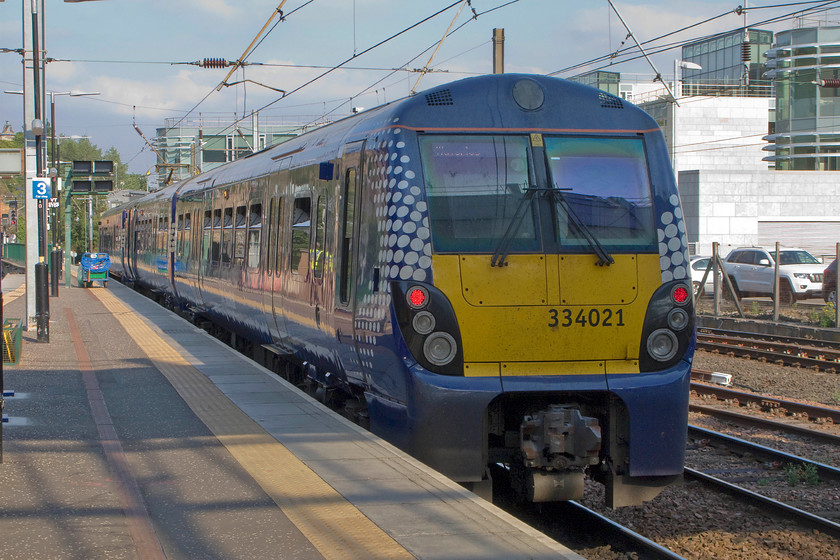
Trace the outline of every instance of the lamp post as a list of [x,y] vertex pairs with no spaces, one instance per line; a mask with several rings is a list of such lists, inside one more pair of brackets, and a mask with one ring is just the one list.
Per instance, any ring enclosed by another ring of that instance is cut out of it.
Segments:
[[679,72],[679,68],[694,70],[702,70],[701,66],[692,62],[675,59],[674,64],[674,102],[671,106],[671,111],[670,126],[671,130],[670,149],[673,169],[675,174],[678,174],[676,153],[675,152],[677,144],[676,138],[678,130],[677,123],[676,124],[679,103],[677,99],[682,96],[682,83],[680,79]]
[[[55,106],[55,97],[59,95],[68,95],[72,97],[89,96],[99,95],[99,92],[53,92],[49,92],[51,107],[51,142],[52,164],[51,174],[53,187],[53,194],[56,201],[60,200],[57,186],[60,161],[60,155],[59,153],[60,145],[56,143]],[[61,249],[59,249],[59,237],[58,232],[59,212],[55,210],[52,231],[52,240],[53,248],[50,258],[50,274],[51,296],[58,297],[59,275],[61,264]]]

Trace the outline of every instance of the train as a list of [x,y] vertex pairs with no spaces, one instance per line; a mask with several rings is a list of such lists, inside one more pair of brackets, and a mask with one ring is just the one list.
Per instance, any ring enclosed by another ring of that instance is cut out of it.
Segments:
[[486,497],[500,478],[523,500],[550,502],[581,498],[587,477],[603,485],[607,506],[639,505],[682,477],[686,441],[690,371],[696,340],[685,219],[661,127],[646,113],[617,96],[567,80],[525,73],[467,77],[321,126],[282,143],[180,181],[103,213],[99,222],[100,251],[111,254],[111,273],[196,321],[228,334],[231,343],[295,384],[443,474]]

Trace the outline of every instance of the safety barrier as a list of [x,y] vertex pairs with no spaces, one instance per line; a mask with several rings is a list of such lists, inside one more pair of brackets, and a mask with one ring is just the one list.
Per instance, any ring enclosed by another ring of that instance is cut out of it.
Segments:
[[21,351],[21,341],[22,325],[20,319],[14,319],[10,318],[3,321],[2,350],[2,361],[4,365],[17,365],[20,359]]

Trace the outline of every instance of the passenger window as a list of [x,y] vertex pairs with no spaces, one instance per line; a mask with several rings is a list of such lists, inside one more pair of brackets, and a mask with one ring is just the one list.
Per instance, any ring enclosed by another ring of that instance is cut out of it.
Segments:
[[248,253],[247,264],[248,268],[258,268],[260,261],[260,248],[262,220],[262,208],[261,204],[251,204],[248,220]]
[[245,258],[246,228],[247,224],[246,211],[246,206],[240,206],[236,208],[234,242],[234,264],[241,267]]
[[221,253],[221,248],[220,244],[221,238],[222,210],[216,208],[213,212],[213,222],[211,250],[211,259],[212,263],[218,265],[220,261]]
[[224,213],[222,229],[221,246],[221,260],[222,264],[230,264],[231,260],[231,246],[233,226],[233,208],[229,207],[224,209]]
[[322,277],[327,257],[325,250],[325,236],[327,205],[327,196],[321,196],[318,200],[316,216],[316,231],[314,252],[312,256],[313,262],[313,273],[315,278],[320,278]]
[[271,259],[274,254],[274,240],[272,236],[272,228],[274,224],[274,219],[276,203],[276,199],[272,198],[269,203],[267,222],[267,229],[266,242],[267,244],[264,268],[268,275],[273,275],[274,261]]
[[184,260],[189,260],[191,251],[190,250],[190,241],[191,219],[191,213],[185,213],[184,215],[183,230],[181,254]]
[[275,223],[274,227],[275,231],[275,242],[274,240],[275,251],[273,255],[276,275],[279,275],[283,264],[282,254],[283,246],[283,228],[285,224],[284,200],[282,197],[278,199],[277,211],[275,217]]
[[340,270],[339,287],[339,299],[342,304],[349,304],[352,282],[352,261],[354,249],[353,237],[356,197],[356,168],[347,169],[343,191],[343,202],[341,222],[342,226],[342,231],[339,261]]
[[305,275],[309,267],[309,253],[311,234],[311,221],[310,217],[311,205],[311,199],[308,197],[295,199],[291,228],[291,252],[290,267],[293,273],[298,274]]

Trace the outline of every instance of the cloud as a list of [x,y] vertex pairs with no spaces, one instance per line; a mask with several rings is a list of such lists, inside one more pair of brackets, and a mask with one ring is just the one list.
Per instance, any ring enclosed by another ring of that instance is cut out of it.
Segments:
[[110,102],[110,112],[123,115],[131,115],[136,117],[161,120],[166,117],[179,115],[189,108],[195,105],[196,101],[203,98],[215,85],[210,83],[207,78],[195,80],[197,73],[187,70],[183,70],[169,80],[155,82],[105,76],[98,76],[86,81],[88,87],[101,92],[101,100]]
[[[239,14],[239,10],[229,5],[227,0],[189,0],[184,4],[188,4],[189,11],[194,11],[200,14],[207,14],[224,18],[229,18]],[[243,2],[239,5],[248,4],[248,2]]]

